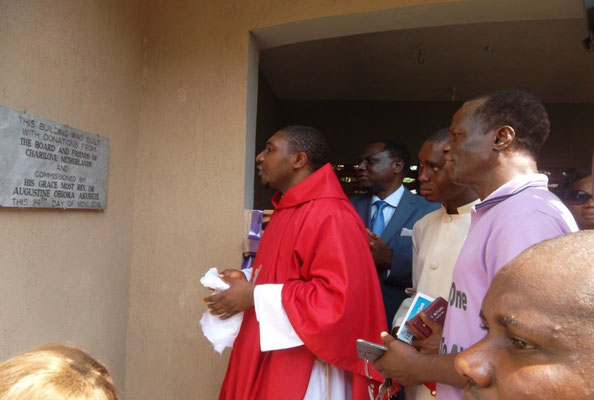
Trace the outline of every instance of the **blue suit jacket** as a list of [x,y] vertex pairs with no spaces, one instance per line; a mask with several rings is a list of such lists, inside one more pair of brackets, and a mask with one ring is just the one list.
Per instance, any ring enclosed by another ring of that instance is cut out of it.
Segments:
[[[441,204],[428,202],[421,196],[415,195],[405,188],[399,204],[384,231],[381,238],[392,251],[393,255],[389,275],[385,272],[380,273],[379,279],[385,307],[388,325],[391,326],[394,315],[401,303],[407,296],[404,288],[412,286],[412,229],[414,224],[425,215],[439,208]],[[362,219],[366,227],[370,226],[369,216],[372,194],[365,194],[351,198],[351,202]]]

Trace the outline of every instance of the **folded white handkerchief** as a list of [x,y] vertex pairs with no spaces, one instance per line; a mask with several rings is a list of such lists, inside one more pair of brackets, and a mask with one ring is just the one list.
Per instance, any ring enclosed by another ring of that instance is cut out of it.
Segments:
[[220,278],[219,274],[216,268],[213,267],[208,270],[204,276],[200,279],[200,283],[205,287],[212,289],[214,289],[214,293],[219,293],[223,291],[228,289],[230,286]]
[[[232,347],[241,325],[243,316],[243,312],[237,314],[226,320],[221,320],[218,316],[210,314],[208,309],[203,315],[200,321],[203,333],[208,340],[212,343],[214,348],[218,353],[222,353],[225,347]],[[213,289],[215,294],[227,290],[230,286],[220,278],[216,268],[211,268],[200,280],[201,284],[205,287]]]
[[401,231],[400,236],[412,236],[414,230],[406,228],[403,227]]

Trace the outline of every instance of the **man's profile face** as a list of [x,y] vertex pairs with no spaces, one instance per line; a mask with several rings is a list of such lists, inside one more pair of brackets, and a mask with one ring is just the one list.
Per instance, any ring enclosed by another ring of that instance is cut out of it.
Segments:
[[483,135],[480,121],[472,115],[477,107],[481,105],[484,100],[476,100],[464,104],[454,115],[450,129],[450,137],[443,148],[445,155],[445,168],[451,180],[456,183],[463,184],[486,178],[481,172],[490,167],[489,160],[493,152],[492,134],[487,133]]
[[481,318],[487,334],[484,339],[460,353],[456,358],[456,370],[469,380],[465,390],[465,399],[507,399],[511,400],[538,399],[579,399],[594,398],[592,362],[594,355],[594,341],[582,324],[572,321],[572,302],[555,296],[561,289],[562,282],[554,282],[554,277],[530,280],[506,276],[502,279],[497,274],[482,304]]
[[427,200],[431,202],[444,202],[461,192],[464,188],[451,182],[444,169],[444,154],[442,150],[444,142],[426,141],[422,146],[418,154],[419,164],[418,178],[420,185],[420,194]]
[[294,154],[290,152],[290,145],[286,136],[286,132],[279,131],[267,140],[265,149],[258,154],[256,158],[258,173],[264,186],[276,188],[283,190],[294,174],[292,167],[292,163],[294,160]]
[[382,189],[390,186],[396,178],[396,171],[401,170],[396,160],[393,159],[389,152],[385,148],[384,143],[372,143],[365,148],[358,161],[357,174],[358,183],[362,186],[372,190],[377,189]]

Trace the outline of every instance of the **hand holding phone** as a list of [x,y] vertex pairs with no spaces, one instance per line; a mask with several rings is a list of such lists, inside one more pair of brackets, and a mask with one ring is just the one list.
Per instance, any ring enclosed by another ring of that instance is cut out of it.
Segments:
[[366,359],[373,362],[377,360],[382,357],[387,350],[385,346],[381,345],[361,339],[357,339],[356,343],[357,347],[358,357],[362,359]]

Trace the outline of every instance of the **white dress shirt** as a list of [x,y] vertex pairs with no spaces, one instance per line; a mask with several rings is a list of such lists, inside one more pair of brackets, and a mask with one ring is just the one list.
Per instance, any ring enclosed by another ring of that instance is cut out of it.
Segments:
[[[389,205],[383,208],[383,214],[385,226],[387,226],[394,214],[404,193],[404,186],[400,185],[398,189],[384,199],[383,200]],[[371,221],[374,215],[377,210],[377,207],[374,203],[378,200],[382,200],[377,196],[372,194],[371,202],[371,206],[369,212],[369,224],[371,224]]]

